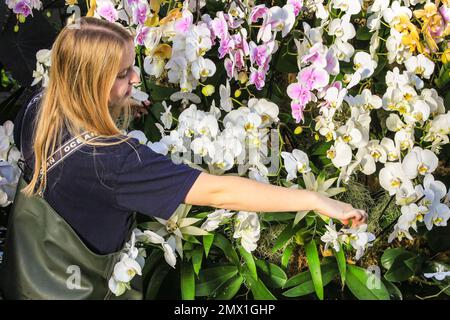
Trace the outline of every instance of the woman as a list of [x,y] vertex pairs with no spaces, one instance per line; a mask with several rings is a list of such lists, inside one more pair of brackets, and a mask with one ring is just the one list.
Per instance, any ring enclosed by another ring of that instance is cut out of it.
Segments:
[[[47,88],[32,99],[24,112],[22,126],[17,120],[15,138],[24,157],[24,174],[19,185],[8,230],[3,277],[3,293],[6,298],[107,298],[111,296],[107,283],[114,263],[128,237],[134,222],[134,212],[167,219],[181,203],[242,211],[273,212],[311,210],[356,226],[365,222],[368,216],[364,211],[353,208],[350,204],[327,198],[313,191],[297,190],[274,186],[235,176],[217,176],[205,173],[183,164],[176,165],[168,158],[153,151],[133,138],[124,136],[116,125],[118,118],[123,116],[125,129],[130,119],[130,97],[132,86],[141,80],[134,69],[135,55],[133,39],[126,29],[111,23],[93,18],[81,18],[80,28],[65,27],[58,36],[52,48],[50,76]],[[77,290],[70,288],[65,281],[76,268],[82,274]]]

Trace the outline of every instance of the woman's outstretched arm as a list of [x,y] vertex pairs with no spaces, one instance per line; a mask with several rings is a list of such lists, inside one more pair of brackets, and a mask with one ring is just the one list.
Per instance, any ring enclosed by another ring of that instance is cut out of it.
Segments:
[[309,210],[315,210],[321,214],[341,220],[344,224],[348,224],[351,220],[353,227],[366,222],[367,215],[363,210],[355,209],[350,204],[336,200],[328,198],[316,192],[307,190],[293,189],[261,183],[247,178],[232,176],[218,176],[205,173],[202,172],[186,196],[185,203],[195,205],[209,206],[223,209],[262,212],[279,212]]

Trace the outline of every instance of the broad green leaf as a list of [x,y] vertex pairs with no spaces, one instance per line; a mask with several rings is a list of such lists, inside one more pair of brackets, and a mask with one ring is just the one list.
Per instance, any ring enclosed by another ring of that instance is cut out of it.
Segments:
[[340,245],[340,250],[336,252],[334,249],[333,251],[336,258],[336,259],[340,274],[342,286],[344,286],[345,285],[346,269],[347,264],[344,250],[342,247],[342,245]]
[[419,255],[417,255],[415,256],[405,260],[404,262],[407,267],[415,274],[418,274],[422,268],[422,267],[424,260],[423,256]]
[[238,273],[237,267],[232,265],[227,265],[223,266],[212,267],[207,269],[203,269],[200,271],[198,280],[196,282],[196,286],[195,288],[196,292],[196,296],[209,296],[213,294],[217,288],[225,282],[230,279]]
[[276,300],[276,298],[265,285],[261,280],[262,279],[255,280],[249,273],[248,269],[245,269],[244,273],[245,277],[245,281],[252,292],[254,300]]
[[355,266],[351,265],[347,265],[346,284],[349,289],[357,299],[362,300],[389,300],[390,298],[388,290],[380,279],[375,279],[375,275],[360,267]]
[[152,275],[148,284],[147,289],[145,296],[146,301],[147,300],[152,300],[156,299],[161,285],[167,275],[171,269],[171,268],[168,264],[164,263],[162,263],[157,266]]
[[193,268],[191,264],[187,262],[183,262],[181,265],[181,295],[183,300],[194,300],[195,298],[195,279],[194,272]]
[[[285,287],[294,287],[282,293],[285,297],[297,297],[306,295],[315,292],[315,287],[311,277],[311,273],[309,271],[305,271],[295,276],[290,279],[286,283]],[[332,263],[327,263],[322,266],[322,276],[323,286],[327,285],[336,277],[338,273],[336,264]]]
[[[382,254],[381,261],[383,266],[388,269],[384,275],[385,279],[392,282],[399,281],[405,281],[415,274],[405,263],[405,261],[416,257],[417,255],[406,250],[401,248],[387,249],[383,255]],[[415,267],[411,259],[410,263],[412,267]]]
[[163,255],[163,251],[159,248],[154,248],[145,260],[144,268],[143,268],[142,272],[143,284],[147,284],[153,273],[153,269],[160,264],[165,264],[164,258]]
[[229,300],[233,298],[237,293],[241,287],[243,282],[243,277],[239,274],[235,274],[232,278],[228,280],[218,287],[212,297],[217,300]]
[[295,245],[293,244],[291,244],[287,246],[283,253],[281,260],[281,265],[285,268],[287,268],[289,262],[292,255],[293,249],[294,251]]
[[230,241],[221,234],[220,233],[216,233],[213,242],[213,244],[221,249],[225,254],[225,255],[231,262],[237,266],[240,266],[240,261],[238,256]]
[[395,298],[397,300],[403,300],[403,296],[401,291],[400,290],[396,285],[391,282],[384,279],[382,279],[382,280],[386,287],[391,297]]
[[256,280],[258,280],[258,276],[257,272],[254,258],[252,254],[248,252],[240,245],[238,247],[240,255],[244,259],[246,267],[249,269],[250,273],[254,278]]
[[283,269],[276,265],[267,261],[263,260],[257,260],[256,263],[257,268],[261,271],[259,275],[262,280],[271,288],[279,288],[283,287],[287,280],[287,276]]
[[203,242],[205,254],[205,257],[208,257],[209,251],[213,242],[214,238],[214,234],[210,234],[210,235],[203,236]]
[[[389,269],[390,269],[392,265],[399,255],[404,254],[409,252],[403,248],[393,248],[385,250],[381,258],[381,263],[384,268]],[[413,254],[411,254],[412,258]]]
[[198,276],[201,266],[203,258],[203,250],[201,247],[197,247],[192,251],[191,255],[193,268],[196,275]]
[[321,269],[319,257],[315,241],[314,239],[305,244],[305,250],[309,268],[314,285],[316,293],[319,299],[323,301],[323,286]]

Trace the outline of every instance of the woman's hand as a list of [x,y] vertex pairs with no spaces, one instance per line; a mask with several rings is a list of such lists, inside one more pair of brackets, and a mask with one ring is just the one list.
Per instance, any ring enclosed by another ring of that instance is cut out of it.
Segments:
[[339,220],[345,225],[347,225],[351,222],[351,226],[356,227],[367,222],[368,215],[365,211],[360,209],[356,209],[350,204],[340,201],[329,198],[319,194],[318,208],[315,210],[319,213]]
[[141,116],[149,114],[148,113],[148,109],[152,104],[152,102],[148,100],[141,102],[134,100],[133,101],[131,107],[132,113],[134,118],[141,118]]

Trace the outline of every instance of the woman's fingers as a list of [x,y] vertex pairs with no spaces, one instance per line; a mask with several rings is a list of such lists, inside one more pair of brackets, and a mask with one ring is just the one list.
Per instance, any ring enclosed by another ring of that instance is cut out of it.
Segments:
[[353,209],[343,214],[343,219],[342,219],[344,224],[348,224],[348,223],[351,219],[352,223],[352,226],[358,226],[367,222],[368,215],[367,214],[364,210],[357,209]]

